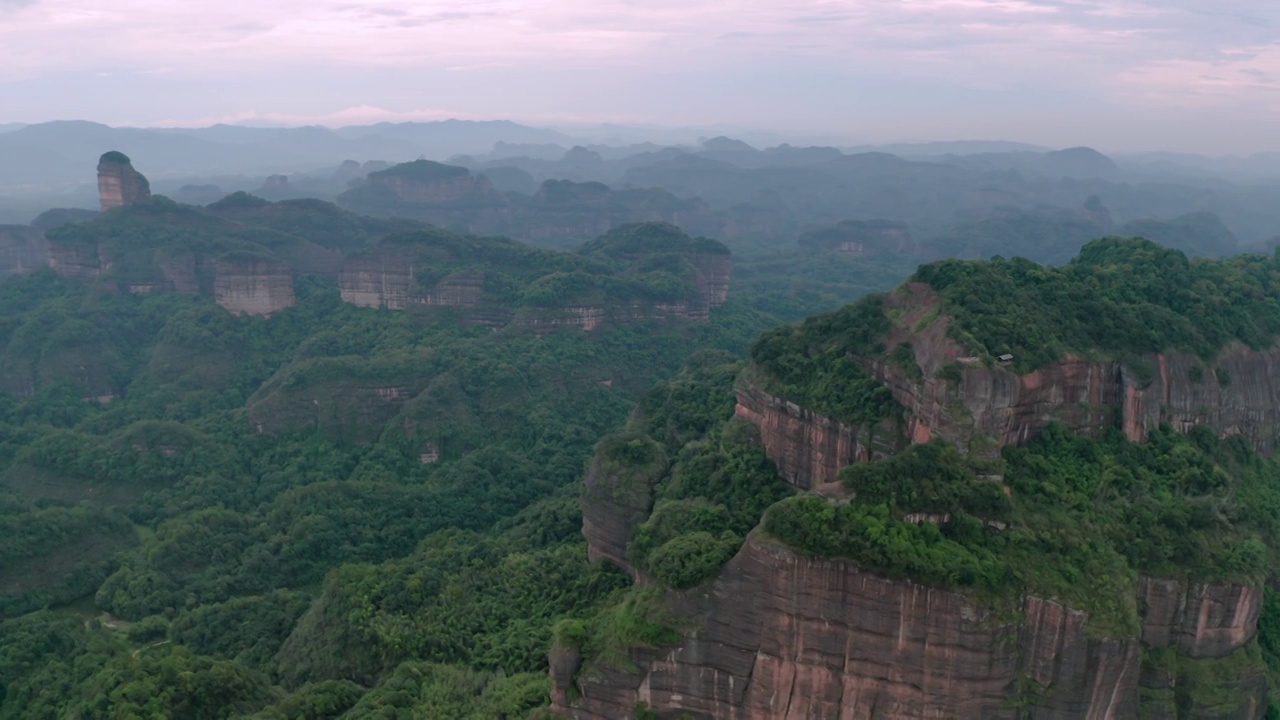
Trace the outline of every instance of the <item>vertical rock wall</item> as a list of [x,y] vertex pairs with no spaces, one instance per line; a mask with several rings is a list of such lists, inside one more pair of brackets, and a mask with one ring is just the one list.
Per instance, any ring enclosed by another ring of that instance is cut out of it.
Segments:
[[214,296],[217,303],[233,313],[241,314],[270,315],[295,304],[292,273],[287,266],[280,262],[262,259],[221,259],[217,261],[214,285]]
[[[1259,588],[1191,587],[1171,581],[1144,580],[1141,593],[1150,599],[1142,639],[1102,639],[1090,635],[1086,614],[1037,597],[1025,597],[1017,614],[993,611],[959,594],[878,576],[842,561],[806,559],[755,533],[712,584],[668,596],[667,607],[690,623],[675,647],[633,650],[628,662],[615,667],[589,664],[580,670],[564,656],[552,668],[556,712],[581,720],[614,720],[631,717],[640,702],[664,718],[694,717],[712,720],[903,720],[922,718],[1029,718],[1035,720],[1119,719],[1162,716],[1156,701],[1162,680],[1144,664],[1144,649],[1192,649],[1192,657],[1221,658],[1241,649],[1255,634]],[[1177,717],[1259,718],[1265,707],[1265,679],[1251,670],[1227,681],[1228,708],[1186,696],[1171,701]],[[1163,682],[1176,686],[1190,682],[1174,666]]]
[[113,208],[136,203],[151,197],[149,183],[145,177],[134,169],[129,158],[121,153],[112,150],[101,157],[97,168],[101,210],[105,211]]

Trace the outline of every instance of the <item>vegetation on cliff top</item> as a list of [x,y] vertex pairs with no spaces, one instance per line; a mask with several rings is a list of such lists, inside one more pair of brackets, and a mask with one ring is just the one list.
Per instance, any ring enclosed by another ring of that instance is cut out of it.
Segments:
[[858,358],[881,353],[889,322],[883,311],[883,299],[878,296],[870,296],[837,311],[811,317],[796,325],[776,328],[762,334],[750,351],[755,370],[745,377],[772,394],[795,402],[814,411],[852,425],[878,422],[892,417],[899,409],[889,390],[872,378],[862,366]]
[[677,226],[661,222],[646,222],[622,225],[612,229],[604,235],[583,245],[579,252],[586,255],[597,254],[616,257],[651,254],[674,253],[728,255],[730,250],[719,241],[703,237],[691,237]]
[[953,336],[973,352],[990,357],[1011,352],[1016,370],[1025,372],[1063,357],[1064,353],[1122,355],[1174,350],[1195,353],[1208,362],[1229,343],[1240,342],[1256,350],[1271,345],[1280,331],[1280,258],[1256,255],[1190,260],[1182,253],[1140,239],[1104,238],[1085,245],[1073,261],[1061,267],[1045,267],[1020,258],[979,261],[948,260],[921,266],[913,279],[930,285],[940,294]]
[[1205,427],[1184,435],[1161,428],[1142,444],[1130,443],[1116,432],[1101,441],[1075,437],[1055,425],[1023,448],[1007,448],[1002,461],[976,460],[938,442],[916,446],[885,460],[846,467],[841,477],[856,499],[839,507],[811,495],[774,506],[767,516],[765,529],[799,550],[824,557],[844,557],[895,577],[1015,599],[1027,593],[1058,600],[1089,613],[1093,631],[1131,637],[1139,627],[1136,603],[1138,574],[1186,578],[1193,582],[1257,584],[1280,571],[1280,489],[1280,461],[1260,459],[1238,436],[1220,441]]

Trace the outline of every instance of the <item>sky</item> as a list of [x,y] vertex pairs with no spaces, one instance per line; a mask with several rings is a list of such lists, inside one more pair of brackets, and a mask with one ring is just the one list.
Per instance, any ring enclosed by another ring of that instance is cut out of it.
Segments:
[[218,122],[345,125],[385,120],[510,119],[538,125],[607,123],[758,128],[800,138],[818,137],[860,143],[1002,138],[1057,147],[1087,145],[1110,151],[1172,150],[1217,153],[1280,151],[1280,1],[1264,0],[471,0],[400,2],[392,0],[185,0],[0,0],[0,123],[76,119],[135,126],[200,126]]

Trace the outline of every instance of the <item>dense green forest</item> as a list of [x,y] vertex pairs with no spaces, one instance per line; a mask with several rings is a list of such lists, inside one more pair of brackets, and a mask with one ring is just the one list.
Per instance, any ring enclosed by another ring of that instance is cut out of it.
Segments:
[[[337,260],[395,256],[414,263],[417,291],[455,273],[482,272],[486,302],[522,312],[587,302],[604,305],[689,300],[697,293],[698,256],[727,257],[725,245],[659,225],[623,226],[569,254],[443,231],[410,221],[369,219],[312,200],[269,203],[240,193],[201,210],[160,198],[51,231],[50,239],[96,258],[80,279],[44,271],[0,279],[0,718],[525,718],[548,702],[547,652],[553,643],[578,646],[589,662],[622,663],[629,647],[671,643],[677,626],[662,612],[662,592],[692,588],[714,577],[752,532],[767,532],[803,553],[851,558],[881,572],[963,589],[996,603],[1029,589],[1090,609],[1107,632],[1132,633],[1135,574],[1181,572],[1199,580],[1255,581],[1275,575],[1280,513],[1276,465],[1230,439],[1161,430],[1140,447],[1117,437],[1082,441],[1054,428],[1030,445],[980,463],[938,443],[844,471],[854,501],[837,505],[787,486],[765,455],[754,425],[733,417],[735,382],[747,371],[781,395],[850,422],[877,423],[899,409],[851,356],[880,350],[888,323],[880,297],[844,304],[896,284],[913,270],[906,258],[763,254],[738,267],[729,299],[705,320],[653,319],[583,329],[480,322],[464,313],[360,307],[344,302],[335,281]],[[1065,350],[1127,352],[1175,346],[1208,355],[1229,341],[1265,346],[1276,334],[1275,261],[1261,256],[1202,262],[1145,242],[1108,239],[1090,244],[1067,266],[1047,269],[1021,260],[926,265],[915,276],[936,287],[964,335],[987,353],[1012,349],[1025,363]],[[166,264],[192,254],[264,257],[292,268],[296,303],[267,317],[234,315],[212,301],[210,267],[196,262],[186,292],[127,292],[130,284],[165,282]],[[653,582],[637,587],[623,570],[587,560],[579,501],[584,471],[592,461],[646,478],[646,509],[626,547],[630,562]],[[1271,599],[1258,651],[1271,663],[1279,656],[1280,606]],[[910,512],[946,515],[939,524],[904,522]],[[793,326],[783,323],[846,305]]]
[[[600,437],[622,428],[638,401],[659,382],[682,415],[663,432],[672,454],[727,408],[698,388],[704,375],[726,389],[755,336],[814,305],[832,306],[893,283],[893,277],[832,280],[821,297],[796,301],[777,285],[767,297],[749,289],[713,311],[710,321],[656,320],[550,332],[517,324],[494,329],[461,315],[362,308],[343,302],[327,270],[335,257],[391,249],[414,254],[420,286],[457,270],[483,270],[490,301],[531,308],[590,299],[623,302],[686,297],[693,268],[678,253],[728,254],[721,243],[661,230],[650,244],[640,226],[623,228],[572,254],[538,250],[505,240],[448,234],[409,221],[368,219],[311,200],[268,203],[242,193],[200,210],[159,198],[50,233],[62,247],[98,248],[113,261],[83,280],[44,271],[0,279],[0,641],[0,718],[189,717],[321,718],[336,717],[522,718],[547,702],[546,655],[556,624],[588,621],[632,584],[623,573],[586,561],[577,485]],[[766,507],[785,493],[741,426],[720,450],[685,454],[689,469],[648,531],[647,563],[674,583],[695,583],[730,555]],[[296,304],[266,317],[232,315],[209,298],[210,275],[197,263],[195,292],[121,293],[127,284],[161,279],[167,262],[193,252],[216,256],[250,251],[311,270],[295,276]],[[667,537],[690,512],[707,519],[698,530],[717,538],[709,555],[697,533]],[[709,354],[697,369],[671,379],[697,349]]]

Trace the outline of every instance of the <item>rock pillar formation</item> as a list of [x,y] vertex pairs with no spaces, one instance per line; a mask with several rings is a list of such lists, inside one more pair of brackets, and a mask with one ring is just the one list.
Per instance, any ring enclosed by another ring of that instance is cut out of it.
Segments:
[[98,180],[101,208],[104,212],[116,207],[134,204],[152,197],[146,177],[134,169],[129,158],[121,152],[111,151],[101,156],[98,166]]

